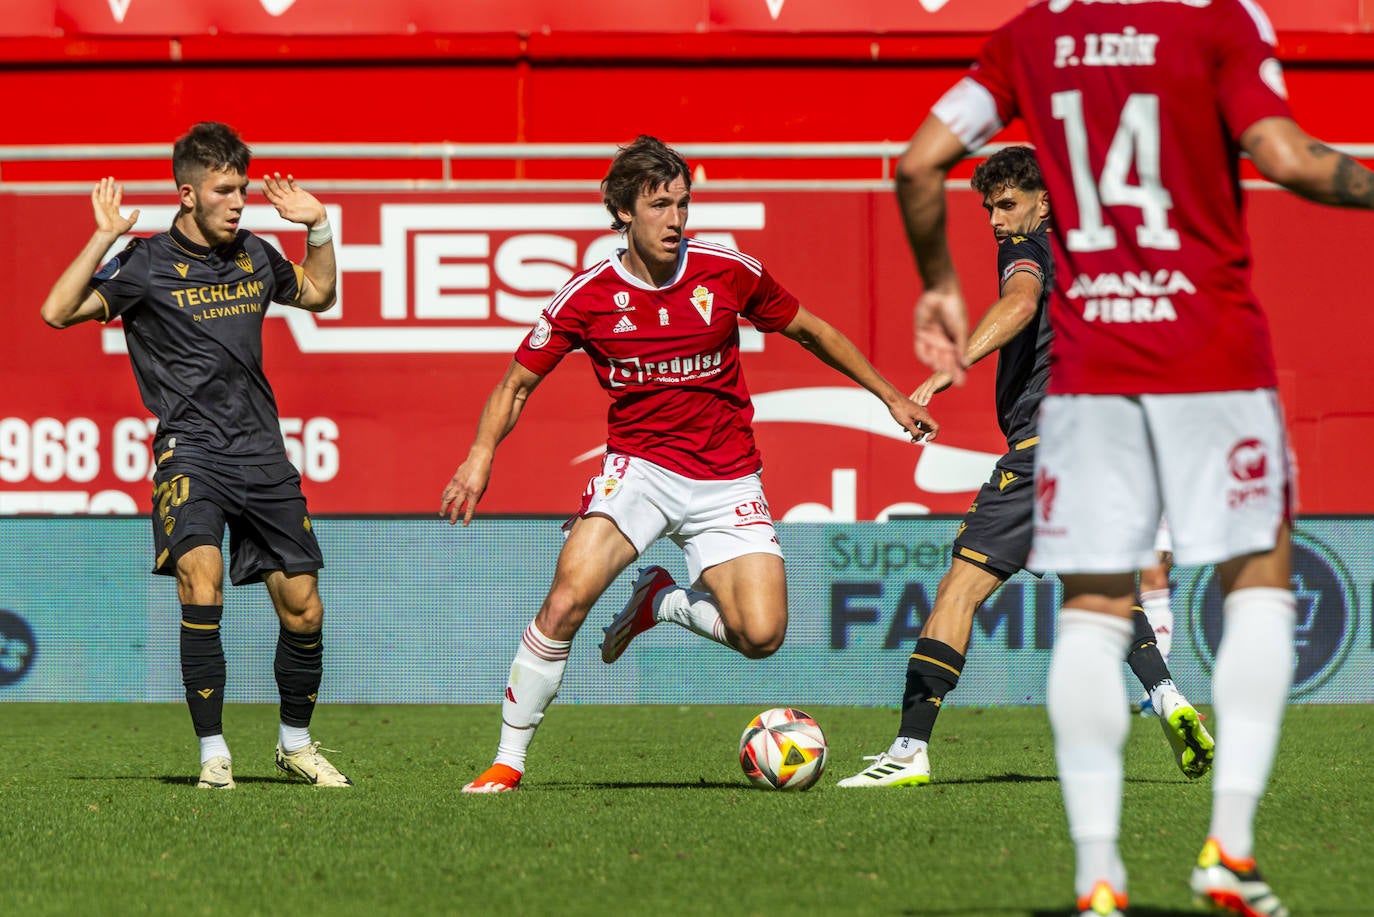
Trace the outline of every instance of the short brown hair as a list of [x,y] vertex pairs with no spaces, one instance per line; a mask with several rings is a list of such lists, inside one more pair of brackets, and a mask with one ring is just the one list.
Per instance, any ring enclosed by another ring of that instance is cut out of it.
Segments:
[[213,171],[235,171],[246,176],[251,160],[251,151],[232,128],[222,123],[206,121],[195,124],[175,142],[172,160],[174,179],[179,186],[194,183],[194,174],[200,170]]
[[641,135],[632,143],[619,149],[601,185],[604,205],[612,217],[611,227],[618,232],[626,230],[627,224],[620,218],[619,211],[633,212],[635,202],[642,191],[671,184],[677,178],[681,176],[690,192],[691,182],[690,169],[682,156],[656,138],[648,135]]

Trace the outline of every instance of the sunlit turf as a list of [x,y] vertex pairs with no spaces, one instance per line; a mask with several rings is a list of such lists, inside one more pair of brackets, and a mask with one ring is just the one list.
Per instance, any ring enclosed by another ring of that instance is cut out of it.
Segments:
[[[932,747],[934,781],[929,787],[843,791],[833,785],[887,745],[899,721],[893,709],[811,708],[831,741],[826,775],[805,794],[750,789],[735,762],[739,734],[756,709],[720,706],[553,706],[531,751],[525,786],[514,794],[466,797],[458,789],[490,762],[500,725],[497,707],[320,706],[312,730],[355,788],[318,789],[278,777],[273,766],[276,708],[231,705],[225,717],[238,788],[227,793],[195,790],[198,757],[187,714],[180,705],[0,705],[0,914],[760,914],[1049,915],[1070,912],[1072,861],[1045,713],[1037,708],[946,709]],[[1374,832],[1374,798],[1367,785],[1374,741],[1374,707],[1308,706],[1289,710],[1281,752],[1259,819],[1257,854],[1269,880],[1297,915],[1361,915],[1373,912],[1374,883],[1368,863]],[[1190,783],[1176,770],[1155,719],[1132,719],[1122,843],[1136,917],[1194,913],[1185,879],[1207,829],[1211,779]]]

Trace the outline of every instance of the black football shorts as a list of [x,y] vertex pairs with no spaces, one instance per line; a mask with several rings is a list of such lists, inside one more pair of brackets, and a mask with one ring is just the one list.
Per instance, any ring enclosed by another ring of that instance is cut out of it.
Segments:
[[317,571],[323,567],[322,553],[312,529],[298,471],[288,461],[251,465],[229,464],[172,455],[160,463],[154,477],[152,516],[155,545],[155,574],[175,575],[176,561],[190,549],[203,545],[221,546],[226,525],[230,536],[230,580],[235,585],[260,579],[263,573],[277,569],[290,574]]
[[961,523],[952,547],[954,557],[974,564],[1004,578],[1010,577],[1023,568],[1031,549],[1034,502],[1034,456],[1038,435],[1017,443],[998,461],[988,482],[984,484]]

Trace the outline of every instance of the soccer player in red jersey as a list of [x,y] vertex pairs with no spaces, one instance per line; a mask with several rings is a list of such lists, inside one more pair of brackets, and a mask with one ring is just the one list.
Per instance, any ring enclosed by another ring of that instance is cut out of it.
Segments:
[[934,368],[961,376],[968,318],[945,236],[943,181],[950,167],[1020,116],[1036,148],[1056,217],[1054,248],[1058,280],[1049,308],[1054,335],[1049,392],[1041,408],[1031,569],[1060,573],[1066,591],[1048,677],[1047,700],[1070,832],[1077,853],[1076,892],[1084,914],[1114,914],[1126,904],[1126,874],[1117,847],[1123,779],[1121,753],[1128,725],[1120,659],[1129,640],[1135,569],[1154,564],[1153,542],[1161,513],[1167,514],[1179,564],[1217,564],[1226,624],[1212,678],[1218,730],[1211,825],[1190,884],[1199,900],[1238,914],[1275,916],[1288,913],[1254,867],[1252,822],[1274,759],[1293,666],[1294,597],[1290,585],[1291,472],[1267,321],[1250,288],[1250,250],[1243,223],[1239,155],[1244,150],[1264,176],[1313,201],[1338,206],[1374,208],[1374,174],[1309,136],[1291,117],[1272,27],[1254,0],[1051,0],[1034,4],[990,36],[969,74],[938,100],[898,167],[898,193],[925,290],[917,305],[917,353]]
[[625,232],[625,249],[573,277],[544,309],[484,407],[470,451],[442,492],[441,515],[468,525],[487,486],[497,445],[512,430],[528,397],[568,353],[584,349],[609,397],[607,450],[600,473],[590,480],[579,513],[571,520],[548,595],[521,639],[503,701],[501,736],[494,764],[464,788],[464,792],[501,792],[518,788],[534,732],[561,683],[571,643],[595,601],[649,545],[665,534],[683,549],[692,587],[680,586],[659,566],[644,569],[628,603],[607,628],[601,658],[613,663],[635,636],[660,621],[672,621],[751,658],[765,658],[781,646],[788,620],[784,563],[760,480],[761,459],[751,429],[753,410],[739,359],[739,317],[765,332],[781,332],[880,398],[913,441],[938,430],[930,415],[883,378],[845,335],[805,309],[754,259],[730,248],[685,236],[692,174],[684,159],[657,139],[643,135],[616,155],[601,188],[614,229]]

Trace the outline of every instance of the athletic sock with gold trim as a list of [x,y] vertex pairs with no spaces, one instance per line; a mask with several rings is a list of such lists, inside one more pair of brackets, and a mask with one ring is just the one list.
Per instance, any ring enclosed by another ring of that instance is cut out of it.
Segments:
[[274,671],[280,697],[280,716],[282,724],[295,727],[309,727],[322,678],[323,664],[322,632],[304,633],[291,632],[284,627],[280,628],[274,663]]
[[220,635],[220,623],[223,605],[197,605],[183,604],[181,608],[180,647],[180,662],[187,703],[197,737],[222,735],[223,692],[226,680],[226,667]]
[[957,685],[966,657],[944,642],[932,638],[920,637],[908,662],[899,736],[929,741],[943,698]]

